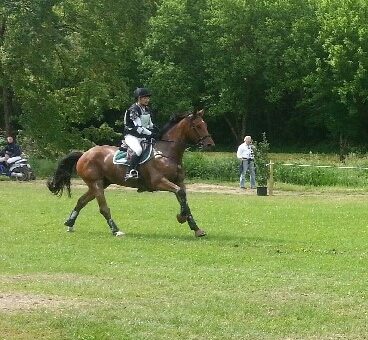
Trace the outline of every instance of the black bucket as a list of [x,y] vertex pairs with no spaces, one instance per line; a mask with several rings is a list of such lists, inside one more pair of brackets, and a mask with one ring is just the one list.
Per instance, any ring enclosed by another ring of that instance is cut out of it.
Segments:
[[260,196],[267,196],[267,188],[266,186],[264,187],[257,187],[257,195]]

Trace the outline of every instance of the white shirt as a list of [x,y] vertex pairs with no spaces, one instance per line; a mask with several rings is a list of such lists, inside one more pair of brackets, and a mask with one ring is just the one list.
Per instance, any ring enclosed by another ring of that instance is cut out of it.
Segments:
[[250,159],[248,158],[254,159],[254,147],[252,144],[248,144],[245,142],[240,145],[239,146],[237,152],[237,158],[240,159]]

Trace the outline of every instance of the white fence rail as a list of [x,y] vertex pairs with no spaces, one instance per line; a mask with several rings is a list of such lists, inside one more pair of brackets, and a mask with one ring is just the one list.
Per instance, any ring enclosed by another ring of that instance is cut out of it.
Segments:
[[[287,163],[277,163],[277,165],[285,166],[306,167],[325,168],[346,169],[368,170],[368,167],[345,166],[324,165],[303,164]],[[268,189],[269,195],[273,195],[273,190],[274,182],[273,175],[275,162],[274,164],[271,160],[268,165],[270,168],[270,175],[268,183]]]
[[[324,168],[328,168],[347,169],[357,169],[368,170],[368,167],[361,167],[347,166],[343,166],[325,165],[320,165],[304,164],[286,163],[278,163],[278,165],[289,166],[308,167]],[[269,162],[271,163],[268,165],[274,164],[276,163]]]

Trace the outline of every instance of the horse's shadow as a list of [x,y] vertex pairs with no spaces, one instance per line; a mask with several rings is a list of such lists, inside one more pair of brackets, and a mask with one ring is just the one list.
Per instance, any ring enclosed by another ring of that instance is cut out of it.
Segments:
[[212,233],[210,232],[206,236],[198,238],[193,238],[192,234],[180,234],[176,231],[171,234],[167,233],[159,232],[143,232],[141,233],[132,231],[134,232],[128,232],[126,237],[140,239],[154,240],[159,241],[159,240],[170,241],[179,241],[185,243],[201,242],[208,243],[215,245],[234,247],[245,247],[243,246],[252,247],[264,247],[265,245],[272,246],[284,245],[289,241],[282,239],[278,239],[267,237],[247,236],[243,236],[226,234],[226,235],[216,232]]

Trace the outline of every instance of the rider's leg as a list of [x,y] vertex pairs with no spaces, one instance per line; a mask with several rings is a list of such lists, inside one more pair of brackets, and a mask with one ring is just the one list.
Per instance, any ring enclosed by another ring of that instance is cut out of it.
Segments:
[[140,143],[140,139],[136,137],[131,135],[128,135],[125,137],[125,141],[129,147],[133,150],[134,154],[132,156],[129,167],[127,169],[125,178],[126,180],[132,178],[138,178],[138,172],[136,169],[138,165],[140,157],[142,153],[142,147]]
[[6,164],[9,159],[9,155],[8,157],[7,153],[4,157],[0,157],[0,163],[3,162],[4,162],[4,165],[8,165]]
[[127,170],[126,179],[131,178],[139,178],[138,173],[137,169],[136,169],[139,162],[140,156],[136,155],[138,154],[133,153],[130,160],[130,164]]

